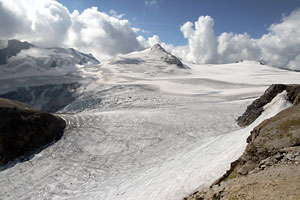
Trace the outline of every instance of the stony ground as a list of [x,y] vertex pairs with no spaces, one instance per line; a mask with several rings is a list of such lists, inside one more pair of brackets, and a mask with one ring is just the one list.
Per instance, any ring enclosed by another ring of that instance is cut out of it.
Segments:
[[242,176],[223,182],[219,185],[216,185],[211,188],[205,189],[199,192],[193,194],[189,197],[185,199],[190,200],[218,199],[225,200],[283,200],[295,200],[300,199],[300,186],[299,182],[300,178],[300,147],[294,147],[282,151],[282,159],[275,164],[268,166],[269,164],[263,166],[246,176]]

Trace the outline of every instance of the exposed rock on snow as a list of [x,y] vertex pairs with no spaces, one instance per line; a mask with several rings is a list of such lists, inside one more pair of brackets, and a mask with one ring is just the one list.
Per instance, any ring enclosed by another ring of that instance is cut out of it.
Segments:
[[230,177],[240,174],[245,175],[256,168],[260,166],[261,161],[276,155],[280,150],[286,148],[300,145],[300,105],[296,105],[298,106],[293,106],[281,112],[275,116],[265,121],[258,126],[254,128],[250,136],[246,139],[248,144],[245,152],[240,159],[235,162],[233,167],[227,177],[232,176]]
[[23,42],[16,40],[9,40],[7,41],[0,41],[1,44],[7,44],[5,45],[0,45],[4,48],[0,48],[0,65],[7,64],[7,61],[10,57],[15,56],[23,50],[26,50],[31,48],[35,46],[27,42]]
[[2,166],[18,157],[31,152],[51,142],[60,138],[66,125],[64,120],[59,117],[35,109],[22,103],[5,99],[0,98],[0,116],[1,120],[0,125],[0,166]]
[[[299,165],[300,157],[300,105],[295,105],[284,110],[273,117],[264,121],[254,128],[247,140],[248,144],[245,151],[242,156],[231,164],[231,168],[217,181],[212,185],[210,189],[200,191],[195,193],[186,199],[190,200],[221,199],[287,199],[300,199],[300,187],[299,183],[300,175]],[[284,86],[288,92],[288,96],[290,100],[294,100],[300,94],[298,85],[273,85],[265,92],[264,97],[268,94],[272,94],[274,90],[278,91]],[[266,99],[267,97],[261,98],[259,99]]]
[[[299,83],[300,73],[289,71],[249,62],[221,65],[196,65],[185,63],[190,69],[183,69],[174,64],[169,64],[161,59],[163,53],[149,49],[120,56],[99,65],[86,66],[64,75],[51,76],[45,71],[42,76],[0,79],[0,91],[8,92],[20,87],[34,86],[49,83],[55,84],[78,81],[82,86],[75,91],[79,96],[60,111],[67,125],[64,137],[60,140],[37,154],[28,162],[23,162],[0,172],[0,195],[2,199],[66,199],[79,200],[84,199],[123,200],[144,199],[142,200],[165,199],[180,200],[197,189],[197,187],[209,185],[218,178],[229,168],[229,164],[242,154],[246,146],[246,140],[250,133],[250,128],[240,129],[236,123],[237,118],[254,97],[262,94],[269,84],[278,82]],[[283,95],[276,107],[287,106]],[[270,114],[263,113],[259,118],[264,119],[274,115],[276,110]]]
[[0,97],[19,101],[30,105],[44,111],[51,112],[56,112],[60,110],[69,104],[78,96],[76,92],[80,85],[79,83],[65,83],[63,84],[48,84],[40,86],[36,86],[25,88],[21,87],[14,91],[10,92],[0,95]]
[[278,94],[285,90],[287,91],[288,100],[292,103],[295,101],[295,105],[299,100],[299,96],[296,102],[295,100],[297,96],[300,92],[300,85],[290,85],[278,84],[274,84],[269,87],[261,97],[256,100],[250,105],[248,106],[246,111],[237,120],[239,125],[242,126],[246,126],[252,123],[263,112],[264,108],[264,106],[268,103]]
[[163,61],[169,64],[174,64],[178,66],[180,68],[187,68],[187,67],[183,65],[183,64],[180,60],[180,59],[173,55],[169,53],[162,47],[158,44],[154,45],[151,49],[152,53],[155,53],[159,55],[162,61]]

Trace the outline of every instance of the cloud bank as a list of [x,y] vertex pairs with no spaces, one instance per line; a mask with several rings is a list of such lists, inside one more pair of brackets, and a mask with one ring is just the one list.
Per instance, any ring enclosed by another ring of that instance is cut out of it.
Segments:
[[119,15],[115,12],[111,13],[111,16],[105,13],[101,12],[95,7],[89,8],[80,13],[76,10],[71,14],[66,7],[54,0],[0,0],[0,26],[5,28],[0,28],[0,39],[17,39],[26,40],[43,47],[61,46],[68,47],[73,47],[82,51],[92,53],[101,60],[106,59],[119,54],[125,54],[134,51],[139,50],[143,48],[138,40],[135,30],[130,25],[128,20],[121,19],[124,15]]
[[273,24],[269,27],[268,32],[258,39],[253,39],[247,33],[241,34],[227,33],[225,32],[218,36],[214,35],[214,20],[208,16],[200,16],[198,20],[194,23],[190,22],[186,22],[181,28],[184,37],[188,39],[188,46],[172,47],[166,45],[169,51],[187,61],[197,63],[230,63],[242,60],[254,60],[263,62],[274,66],[296,70],[300,70],[300,8],[291,13],[289,16],[283,17],[280,23]]
[[[186,61],[196,63],[230,63],[242,60],[255,60],[279,67],[300,70],[300,9],[296,10],[289,15],[282,18],[281,22],[271,25],[268,29],[268,33],[257,39],[253,39],[249,34],[222,33],[217,37],[214,32],[214,20],[209,16],[200,16],[196,22],[187,22],[181,26],[180,30],[188,43],[184,46],[175,46],[163,43],[156,34],[146,39],[142,36],[137,34],[142,31],[137,27],[131,27],[130,22],[122,18],[125,16],[119,14],[112,9],[109,14],[99,11],[97,7],[87,8],[81,13],[76,10],[72,13],[64,6],[60,3],[54,0],[0,0],[0,39],[14,39],[26,40],[40,46],[45,47],[61,46],[62,47],[72,47],[84,52],[93,53],[98,59],[103,60],[110,58],[119,54],[124,54],[150,47],[157,43],[159,43],[170,52]],[[155,5],[158,1],[145,1],[145,5]]]

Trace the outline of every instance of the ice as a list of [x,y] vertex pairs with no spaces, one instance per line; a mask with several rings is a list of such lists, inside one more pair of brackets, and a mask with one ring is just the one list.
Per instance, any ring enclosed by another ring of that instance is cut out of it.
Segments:
[[[142,199],[149,200],[179,200],[195,191],[200,187],[207,186],[219,177],[230,167],[230,163],[241,155],[246,145],[246,139],[253,128],[263,120],[290,106],[285,99],[285,92],[278,95],[272,102],[265,106],[263,114],[249,127],[242,129],[236,125],[236,120],[251,102],[262,93],[271,83],[297,83],[300,77],[298,72],[286,71],[252,62],[247,62],[223,65],[196,65],[185,63],[189,68],[184,69],[164,62],[157,53],[152,54],[150,49],[117,57],[102,64],[77,69],[78,80],[83,86],[77,99],[59,113],[67,121],[67,129],[62,139],[25,162],[20,162],[0,172],[0,198],[5,199],[69,199],[136,200]],[[68,81],[69,76],[63,76]]]

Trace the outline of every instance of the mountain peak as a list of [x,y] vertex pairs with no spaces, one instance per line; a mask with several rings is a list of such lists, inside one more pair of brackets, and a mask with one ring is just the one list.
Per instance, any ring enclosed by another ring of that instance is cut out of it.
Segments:
[[165,53],[169,53],[159,44],[154,44],[156,45],[152,46],[151,51],[161,51]]
[[35,46],[27,42],[22,42],[18,40],[7,40],[9,41],[2,40],[0,43],[1,43],[0,54],[0,65],[5,64],[7,64],[7,59],[13,56],[15,56],[20,52],[23,50],[26,50],[31,48]]
[[160,56],[160,59],[169,64],[174,64],[178,66],[180,68],[186,68],[180,60],[180,59],[168,52],[159,44],[155,44],[151,49],[151,52],[155,52],[153,53]]

